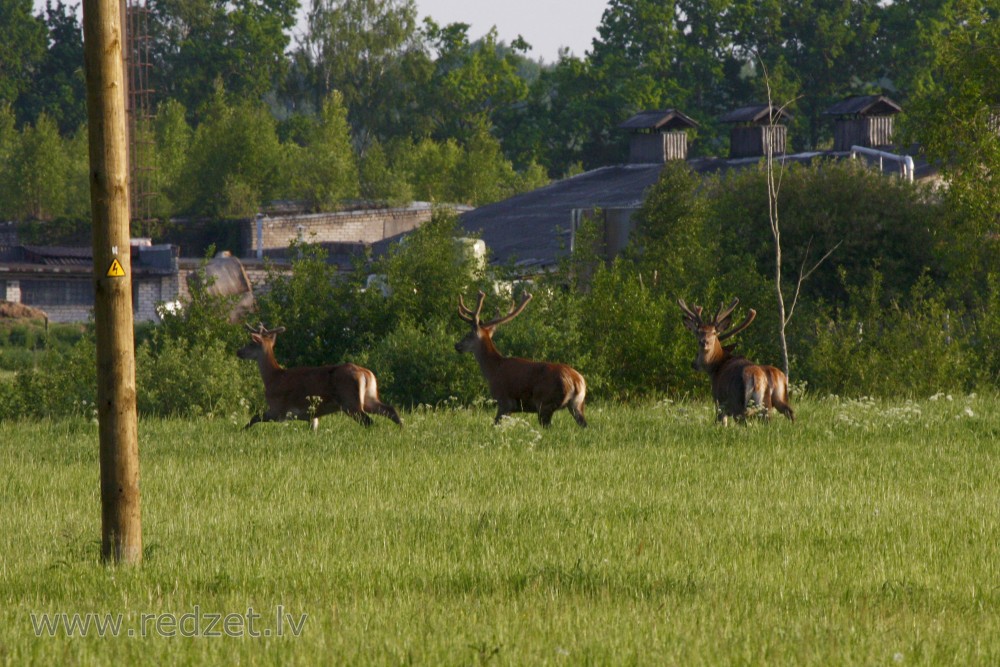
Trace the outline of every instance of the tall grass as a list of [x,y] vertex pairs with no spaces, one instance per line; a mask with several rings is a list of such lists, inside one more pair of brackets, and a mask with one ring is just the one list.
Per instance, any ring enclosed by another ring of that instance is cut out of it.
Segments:
[[[324,418],[316,435],[304,424],[264,424],[244,433],[230,420],[144,421],[140,425],[145,562],[135,570],[99,566],[100,513],[96,426],[85,419],[0,424],[4,509],[0,521],[0,655],[4,664],[150,662],[249,664],[684,664],[998,664],[1000,658],[1000,483],[1000,397],[942,397],[908,404],[833,399],[796,401],[798,420],[725,429],[715,424],[707,404],[664,402],[643,407],[594,406],[588,413],[592,428],[579,430],[565,412],[556,415],[553,428],[542,432],[533,419],[513,419],[494,429],[488,410],[415,411],[405,416],[405,429],[381,420],[366,431],[344,417]],[[126,637],[35,637],[31,613],[123,613],[125,628],[137,629],[142,614],[243,613],[250,607],[262,615],[258,629],[273,630],[278,605],[294,617],[309,615],[299,637]]]

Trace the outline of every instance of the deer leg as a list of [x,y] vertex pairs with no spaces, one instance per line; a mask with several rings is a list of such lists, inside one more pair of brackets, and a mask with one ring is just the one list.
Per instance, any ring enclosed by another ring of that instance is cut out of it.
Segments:
[[501,421],[503,417],[513,412],[515,407],[508,402],[502,401],[498,401],[497,413],[494,420],[494,425],[498,425]]
[[573,401],[567,407],[580,427],[586,428],[588,425],[584,415],[584,406],[582,401]]
[[552,406],[540,406],[538,411],[539,421],[543,428],[548,428],[551,424],[552,417],[555,410]]
[[787,402],[778,398],[773,401],[775,409],[791,421],[795,421],[793,410]]
[[376,399],[377,400],[369,400],[365,406],[365,409],[376,414],[386,417],[402,427],[402,422],[396,410],[391,406]]
[[371,418],[362,410],[353,410],[347,411],[348,415],[360,424],[366,427],[371,426],[373,422]]

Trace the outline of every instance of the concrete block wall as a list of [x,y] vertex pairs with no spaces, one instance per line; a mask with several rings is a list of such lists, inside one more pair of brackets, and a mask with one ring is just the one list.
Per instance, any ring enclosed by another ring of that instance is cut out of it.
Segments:
[[[262,246],[265,251],[272,249],[286,249],[292,241],[299,240],[310,243],[361,243],[370,244],[414,229],[431,219],[432,209],[431,204],[417,204],[404,208],[372,209],[283,217],[264,217],[263,222]],[[251,219],[245,222],[247,233],[240,236],[248,241],[241,250],[241,256],[246,258],[255,257],[258,245],[256,220]]]

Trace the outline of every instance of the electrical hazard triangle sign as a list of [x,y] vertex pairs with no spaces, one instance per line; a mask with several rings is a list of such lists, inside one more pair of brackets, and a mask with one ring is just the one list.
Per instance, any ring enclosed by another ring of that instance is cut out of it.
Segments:
[[112,263],[106,274],[109,277],[123,277],[126,275],[125,271],[123,267],[117,258],[115,258]]

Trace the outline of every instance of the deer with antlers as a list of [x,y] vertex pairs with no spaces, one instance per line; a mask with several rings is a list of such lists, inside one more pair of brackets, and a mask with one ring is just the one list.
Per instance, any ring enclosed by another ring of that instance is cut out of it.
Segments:
[[507,314],[484,323],[480,318],[486,295],[480,290],[477,307],[473,310],[465,306],[463,299],[459,295],[459,316],[472,326],[470,333],[455,344],[456,351],[473,353],[487,382],[492,396],[499,403],[494,423],[498,424],[504,416],[516,412],[533,412],[538,414],[540,425],[548,428],[555,410],[567,408],[581,427],[588,426],[583,412],[587,385],[582,375],[566,364],[533,361],[521,358],[503,356],[494,345],[492,337],[497,327],[512,320],[520,314],[533,296],[525,292],[520,303],[512,306]]
[[263,416],[255,415],[244,428],[248,428],[261,421],[282,421],[289,418],[311,421],[312,429],[317,430],[319,417],[336,412],[344,412],[363,425],[370,426],[373,422],[368,412],[384,416],[402,426],[400,418],[393,407],[379,400],[375,375],[370,370],[351,363],[313,367],[284,368],[277,362],[274,351],[277,334],[285,331],[285,326],[269,330],[261,323],[257,329],[247,325],[252,341],[237,351],[237,356],[242,359],[253,359],[257,361],[265,388],[265,396],[268,407]]
[[755,364],[742,356],[733,354],[734,346],[723,346],[722,342],[746,329],[756,317],[756,311],[751,308],[741,323],[732,328],[732,314],[739,302],[737,298],[727,307],[722,304],[714,317],[707,321],[702,318],[703,308],[699,306],[689,307],[682,298],[677,301],[683,313],[684,324],[698,339],[698,354],[692,365],[695,369],[706,372],[711,379],[712,393],[717,406],[719,421],[726,425],[730,416],[743,422],[754,407],[763,411],[763,415],[768,416],[772,406],[794,422],[794,413],[788,402],[788,383],[785,373],[773,366]]

